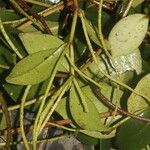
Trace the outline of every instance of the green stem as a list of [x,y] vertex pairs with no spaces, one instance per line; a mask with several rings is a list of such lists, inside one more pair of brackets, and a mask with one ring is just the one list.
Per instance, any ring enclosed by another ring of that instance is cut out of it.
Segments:
[[88,81],[92,83],[98,87],[105,90],[104,87],[99,84],[92,79],[82,72],[73,64],[71,60],[68,56],[69,55],[66,55],[67,59],[71,65],[72,65],[74,69],[82,78],[87,80]]
[[5,65],[0,64],[0,68],[5,69],[10,69],[10,67]]
[[[75,134],[71,134],[69,135],[63,135],[61,136],[48,139],[40,140],[36,141],[36,143],[44,143],[56,141],[61,139],[73,137],[74,135]],[[11,142],[10,145],[24,144],[24,141],[20,141],[22,142]],[[27,141],[28,144],[33,144],[33,141]],[[4,143],[0,143],[0,146],[4,146],[6,144]]]
[[24,94],[21,101],[20,112],[20,127],[23,141],[27,150],[30,150],[27,140],[24,129],[24,107],[25,101],[29,92],[29,91],[31,87],[31,85],[28,85],[25,90]]
[[132,5],[133,1],[134,0],[129,0],[129,1],[122,15],[122,17],[128,16],[127,15]]
[[[66,81],[64,85],[62,85],[62,87],[58,90],[60,90],[59,93],[56,94],[54,98],[53,96],[54,99],[49,100],[54,102],[53,103],[52,106],[50,102],[50,105],[48,104],[43,111],[41,115],[41,121],[39,121],[39,124],[43,123],[42,124],[40,129],[40,126],[38,127],[40,131],[43,129],[46,124],[48,120],[51,116],[57,106],[61,99],[68,87],[68,85],[69,87],[72,81],[73,77],[71,77],[73,76],[69,77],[67,81]],[[58,94],[60,95],[57,95]]]
[[111,58],[111,56],[107,49],[106,45],[105,44],[103,35],[102,30],[102,20],[101,22],[102,18],[102,10],[103,0],[100,0],[99,4],[98,15],[98,35],[99,39],[101,42],[101,43],[106,55],[109,57],[107,58]]
[[83,106],[83,110],[86,112],[89,112],[87,104],[84,96],[77,81],[74,77],[73,82],[77,91],[79,95]]
[[70,84],[69,80],[70,82],[70,78],[69,78],[64,85],[62,85],[60,89],[53,95],[47,104],[45,108],[43,108],[43,112],[40,113],[40,117],[37,124],[35,130],[34,128],[33,137],[33,149],[36,150],[36,141],[38,136],[43,128],[44,127],[41,127],[42,122],[46,120],[46,122],[47,122],[50,116],[49,114],[48,116],[48,112],[50,112],[50,108],[52,107],[53,108],[52,106],[55,101],[57,98],[58,97],[60,96],[64,89],[67,90],[65,89],[66,87],[66,83],[68,86],[68,81]]
[[71,132],[75,132],[77,130],[75,129],[69,128],[64,126],[53,123],[49,122],[47,122],[47,124],[53,126],[66,130]]
[[10,39],[5,30],[2,22],[0,18],[0,29],[5,39],[8,43],[11,48],[16,54],[21,60],[23,57],[13,43]]
[[[76,9],[74,13],[72,24],[71,29],[69,40],[69,47],[70,57],[73,63],[74,63],[74,52],[73,43],[72,45],[75,33],[76,27],[78,16],[78,9]],[[74,74],[74,69],[73,71],[72,67],[70,67],[70,71],[73,76]]]
[[26,13],[18,4],[18,3],[13,0],[10,0],[10,1],[14,6],[15,7],[19,10],[20,14],[21,13],[30,20],[42,31],[44,31],[42,27],[37,21],[36,19],[35,19],[31,16]]
[[93,48],[89,38],[88,34],[85,23],[84,18],[83,12],[80,10],[82,12],[79,13],[80,19],[81,17],[82,26],[84,33],[87,44],[91,54],[94,61],[97,62],[96,56],[95,56]]
[[[37,98],[29,100],[26,102],[25,102],[24,106],[28,106],[34,104],[36,101],[37,103]],[[8,111],[12,111],[20,108],[20,104],[19,104],[12,106],[8,107]],[[38,101],[42,101],[44,97],[44,95],[43,95],[39,97],[38,100]],[[49,92],[48,95],[49,97],[53,92],[53,90]],[[0,113],[4,112],[2,110],[2,109],[0,109]]]
[[[33,135],[36,135],[37,126],[39,119],[41,115],[41,113],[45,104],[46,100],[46,99],[48,96],[48,94],[52,86],[52,84],[58,69],[58,64],[59,66],[61,59],[62,61],[62,57],[63,57],[65,53],[67,48],[64,48],[67,46],[65,44],[59,47],[61,48],[57,49],[61,51],[63,50],[62,54],[60,55],[59,59],[56,64],[53,71],[52,72],[48,85],[46,90],[44,96],[40,105],[40,107],[37,114],[34,124],[33,129]],[[35,146],[35,145],[36,144],[32,145]],[[34,149],[36,149],[35,147]]]
[[76,8],[78,8],[78,0],[73,0],[74,2],[75,9]]
[[76,9],[74,13],[72,24],[71,29],[69,40],[69,43],[72,43],[74,36],[77,22],[78,14],[78,9]]

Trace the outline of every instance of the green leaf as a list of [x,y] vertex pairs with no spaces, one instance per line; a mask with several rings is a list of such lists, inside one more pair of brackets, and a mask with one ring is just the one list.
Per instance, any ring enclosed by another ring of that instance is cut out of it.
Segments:
[[[145,147],[146,147],[146,145],[150,144],[150,122],[136,121],[138,120],[130,119],[121,126],[117,134],[117,138],[116,141],[117,147],[121,150],[140,150]],[[146,118],[150,118],[150,109],[146,111],[145,111],[139,115]]]
[[[134,93],[132,93],[129,98],[128,101],[128,108],[129,112],[134,112],[143,108],[150,105],[149,104],[144,98],[143,98]],[[145,76],[138,82],[138,83],[135,89],[134,90],[140,94],[141,94],[145,95],[150,98],[150,91],[149,93],[150,85],[150,74],[149,74]]]
[[12,71],[6,79],[7,82],[9,83],[23,85],[27,85],[31,84],[31,85],[39,83],[47,79],[51,74],[56,63],[59,59],[60,56],[64,49],[64,45],[57,49],[52,49],[48,50],[40,51],[36,53],[34,53],[21,60],[18,64],[16,64]]
[[142,42],[146,34],[148,27],[148,22],[149,20],[147,16],[142,14],[133,14],[135,15],[130,15],[122,19],[118,22],[116,24],[111,31],[109,35],[109,41],[112,54],[113,57],[121,56],[122,55],[126,55],[132,53],[135,49],[139,47],[139,46]]
[[28,53],[30,54],[40,51],[51,49],[56,49],[61,46],[64,42],[55,36],[50,35],[46,34],[32,33],[23,33],[19,34],[19,36]]
[[103,125],[102,121],[101,123],[101,118],[96,108],[93,103],[92,103],[90,99],[86,98],[85,98],[88,109],[88,112],[85,112],[82,105],[80,95],[79,97],[78,93],[73,85],[72,86],[70,90],[69,109],[70,108],[71,115],[76,124],[83,129],[97,131],[103,131],[107,129],[107,127]]

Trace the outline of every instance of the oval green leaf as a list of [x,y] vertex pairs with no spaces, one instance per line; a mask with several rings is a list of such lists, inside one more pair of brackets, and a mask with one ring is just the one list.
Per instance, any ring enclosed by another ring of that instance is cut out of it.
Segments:
[[[128,100],[128,104],[127,102],[129,112],[135,112],[147,106],[149,106],[149,104],[145,99],[138,95],[134,93],[132,93],[129,98]],[[149,74],[145,76],[138,82],[138,83],[135,89],[135,91],[139,93],[140,94],[146,95],[150,100],[150,94],[149,90],[150,88],[150,74]]]
[[139,46],[142,42],[146,34],[148,27],[148,22],[149,20],[147,16],[143,14],[132,14],[134,15],[130,15],[122,19],[114,26],[109,35],[109,39],[110,47],[112,54],[113,57],[117,57],[118,56],[130,54],[132,51],[139,47]]
[[[85,112],[83,108],[83,106],[81,102],[81,100],[74,86],[72,85],[71,89],[70,90],[69,109],[70,108],[71,115],[74,121],[77,125],[83,129],[88,130],[99,131],[103,131],[107,129],[107,127],[101,122],[101,118],[98,111],[95,106],[91,101],[91,100],[85,97],[86,103],[88,108],[88,112]],[[83,92],[82,95],[84,95]]]
[[31,85],[39,83],[47,79],[51,74],[55,66],[55,65],[64,49],[64,46],[59,47],[61,48],[48,50],[42,51],[40,51],[36,53],[34,53],[21,60],[18,64],[16,64],[12,71],[6,79],[7,82],[9,83],[23,85],[27,85],[31,84]]

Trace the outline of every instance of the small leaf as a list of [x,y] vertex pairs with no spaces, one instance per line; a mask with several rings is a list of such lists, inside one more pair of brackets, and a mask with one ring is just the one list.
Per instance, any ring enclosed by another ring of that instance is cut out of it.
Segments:
[[[143,98],[134,93],[132,93],[129,98],[128,101],[128,108],[129,112],[134,112],[143,108],[147,106],[149,106],[148,102]],[[139,93],[140,94],[142,94],[150,98],[150,90],[149,92],[150,86],[150,74],[149,74],[145,76],[138,82],[138,83],[135,89],[135,91]]]
[[86,98],[86,103],[88,108],[88,112],[86,112],[83,110],[83,106],[82,105],[81,100],[74,86],[72,86],[70,90],[70,94],[69,105],[71,114],[73,119],[76,123],[79,126],[84,129],[88,130],[99,131],[103,131],[107,129],[107,127],[103,125],[102,121],[101,123],[101,118],[96,108],[93,103],[92,103],[90,99]]
[[20,34],[19,35],[19,36],[28,53],[30,54],[33,53],[40,51],[51,49],[55,49],[62,45],[64,42],[55,36],[50,35],[46,34],[34,33],[22,33]]
[[[120,150],[140,150],[145,147],[146,147],[146,145],[150,144],[150,123],[148,122],[143,122],[138,120],[132,119],[130,119],[124,123],[120,128],[117,134],[116,144]],[[147,118],[150,118],[150,109],[148,110],[143,112],[140,116]]]
[[37,52],[30,55],[23,59],[16,65],[15,66],[12,71],[6,79],[7,82],[9,83],[23,85],[27,85],[31,84],[31,85],[39,83],[45,80],[49,77],[52,72],[55,65],[64,49],[64,45],[57,49],[53,49],[42,51]]
[[146,34],[148,27],[148,22],[149,20],[147,16],[142,14],[133,14],[135,15],[130,15],[122,19],[114,26],[109,35],[109,41],[112,54],[113,57],[122,56],[120,55],[125,55],[129,54],[137,48],[139,47],[139,46],[142,42]]

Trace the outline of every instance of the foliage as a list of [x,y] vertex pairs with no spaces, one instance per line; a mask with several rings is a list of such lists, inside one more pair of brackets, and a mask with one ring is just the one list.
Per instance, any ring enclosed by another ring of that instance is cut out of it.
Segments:
[[[20,108],[20,118],[15,118],[20,120],[20,127],[23,143],[27,149],[37,150],[37,142],[43,142],[39,140],[39,136],[46,125],[56,126],[68,131],[69,133],[54,139],[53,138],[43,141],[51,141],[73,136],[83,143],[95,145],[95,150],[113,149],[128,150],[148,149],[150,144],[149,124],[150,120],[150,108],[149,110],[150,98],[149,89],[150,85],[149,62],[150,54],[149,50],[150,45],[149,40],[150,33],[149,28],[149,1],[140,0],[102,0],[98,1],[94,0],[70,0],[66,2],[60,2],[56,4],[47,3],[40,0],[11,0],[8,2],[0,0],[0,7],[4,7],[0,11],[0,38],[1,42],[0,49],[0,65],[1,91],[5,95],[0,97],[2,108],[0,116],[1,125],[0,126],[1,131],[7,130],[7,136],[3,135],[5,139],[6,143],[0,143],[3,146],[7,149],[15,144],[15,140],[10,143],[11,134],[9,132],[11,120],[8,111]],[[30,142],[25,133],[27,132],[24,123],[24,117],[25,109],[34,113],[33,124],[33,130],[29,132],[33,135]],[[62,123],[57,123],[61,117]]]

